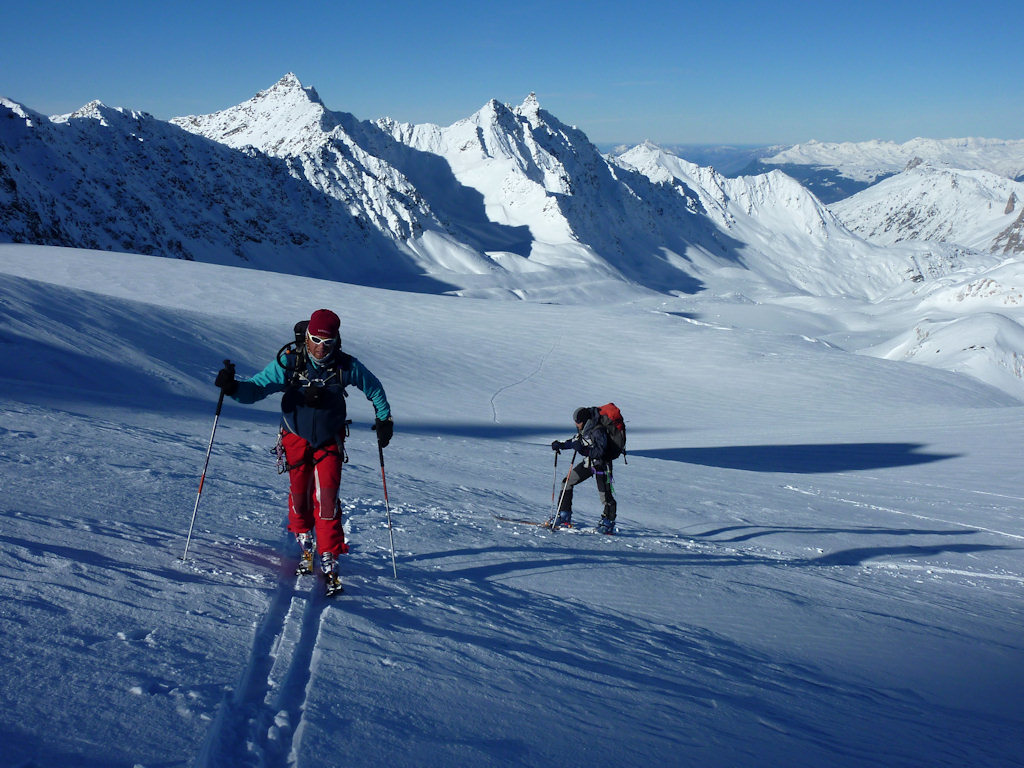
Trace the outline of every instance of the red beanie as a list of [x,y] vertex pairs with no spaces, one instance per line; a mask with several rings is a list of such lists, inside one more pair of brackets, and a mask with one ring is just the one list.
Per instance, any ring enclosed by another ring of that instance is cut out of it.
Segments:
[[327,309],[319,309],[311,315],[308,326],[308,333],[311,335],[326,338],[336,338],[339,336],[340,324],[340,319],[335,313]]

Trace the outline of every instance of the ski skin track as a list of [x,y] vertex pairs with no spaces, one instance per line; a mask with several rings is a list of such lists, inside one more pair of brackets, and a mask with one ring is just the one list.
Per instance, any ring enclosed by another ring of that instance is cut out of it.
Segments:
[[343,590],[327,596],[318,578],[309,591],[299,589],[300,575],[289,573],[276,588],[254,634],[253,643],[245,669],[233,689],[226,693],[201,748],[192,764],[193,768],[235,768],[239,766],[258,765],[262,768],[282,768],[293,765],[304,729],[303,719],[325,608],[342,594]]

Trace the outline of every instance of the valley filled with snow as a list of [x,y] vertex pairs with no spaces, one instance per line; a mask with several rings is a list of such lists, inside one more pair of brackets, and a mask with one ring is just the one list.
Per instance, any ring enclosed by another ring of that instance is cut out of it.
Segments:
[[[756,214],[773,177],[726,191],[719,199],[722,226],[764,244],[723,261],[690,253],[703,289],[674,292],[622,281],[609,302],[610,278],[567,285],[558,269],[526,274],[523,285],[562,304],[499,300],[514,283],[464,286],[464,296],[402,291],[222,264],[46,246],[0,244],[0,483],[0,686],[0,766],[566,766],[1020,766],[1024,721],[1024,491],[1018,466],[1024,447],[1024,407],[1020,393],[1020,269],[1016,261],[937,246],[872,246],[845,233],[823,209],[810,236],[851,245],[801,258],[792,229],[766,227]],[[351,551],[341,565],[346,594],[328,603],[315,577],[292,575],[299,551],[285,530],[286,482],[274,469],[277,398],[250,407],[227,402],[218,422],[188,558],[182,556],[218,397],[212,379],[226,357],[246,376],[262,368],[291,336],[292,325],[321,306],[340,313],[344,346],[382,379],[395,417],[395,437],[384,456],[398,572],[395,579],[370,405],[355,391],[342,496]],[[569,468],[569,454],[556,461],[549,442],[570,436],[573,409],[612,400],[627,417],[629,462],[616,461],[617,536],[591,535],[600,510],[592,481],[576,490],[576,530],[556,532],[499,521],[495,515],[542,520],[551,512],[554,479]],[[774,199],[805,205],[794,189]],[[715,196],[690,191],[710,211]],[[498,188],[486,210],[502,207]]]

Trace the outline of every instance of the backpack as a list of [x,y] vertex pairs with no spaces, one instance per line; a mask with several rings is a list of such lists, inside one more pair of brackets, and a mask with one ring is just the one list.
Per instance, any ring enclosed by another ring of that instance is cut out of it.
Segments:
[[626,436],[625,424],[620,410],[614,403],[610,402],[597,408],[598,423],[604,428],[607,434],[608,440],[605,459],[613,460],[625,454]]

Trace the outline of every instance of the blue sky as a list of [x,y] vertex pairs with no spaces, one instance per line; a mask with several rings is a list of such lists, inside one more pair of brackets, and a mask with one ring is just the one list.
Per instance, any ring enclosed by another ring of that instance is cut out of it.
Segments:
[[147,111],[160,118],[212,112],[239,104],[291,71],[318,91],[328,108],[368,119],[389,116],[403,122],[449,124],[472,114],[492,98],[515,105],[533,91],[547,111],[585,131],[593,142],[727,143],[752,144],[966,137],[1024,139],[1024,84],[1019,71],[1024,2],[785,2],[593,2],[520,0],[512,2],[262,2],[35,2],[8,3],[0,14],[0,94],[46,114],[66,113],[92,100]]

